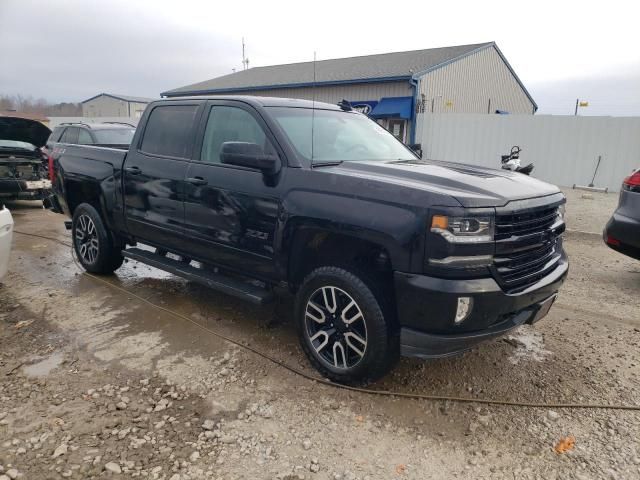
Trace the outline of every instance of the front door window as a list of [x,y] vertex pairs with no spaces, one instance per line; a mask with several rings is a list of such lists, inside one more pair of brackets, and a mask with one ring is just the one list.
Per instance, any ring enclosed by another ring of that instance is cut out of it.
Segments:
[[207,163],[221,163],[220,153],[224,142],[246,142],[258,144],[263,148],[265,152],[275,154],[273,147],[255,118],[248,112],[238,107],[226,106],[214,106],[210,112],[204,136],[200,160]]

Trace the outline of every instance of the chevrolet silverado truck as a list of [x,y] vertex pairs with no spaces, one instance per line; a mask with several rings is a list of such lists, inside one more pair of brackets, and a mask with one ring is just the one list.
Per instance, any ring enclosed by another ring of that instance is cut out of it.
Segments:
[[399,355],[432,358],[457,354],[524,324],[532,324],[547,314],[569,269],[562,242],[565,197],[556,187],[518,173],[421,159],[379,125],[344,102],[336,105],[293,99],[224,96],[159,100],[148,105],[128,150],[57,144],[53,153],[53,196],[45,203],[55,211],[67,214],[77,256],[87,271],[107,275],[121,266],[124,258],[139,261],[256,303],[264,304],[283,294],[295,296],[294,316],[303,349],[313,366],[333,381],[349,383],[371,382],[389,370]]

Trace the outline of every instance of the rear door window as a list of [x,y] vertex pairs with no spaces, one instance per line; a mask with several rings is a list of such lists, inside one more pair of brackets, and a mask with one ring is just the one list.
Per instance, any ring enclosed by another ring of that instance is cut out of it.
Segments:
[[87,130],[83,129],[79,129],[78,139],[78,143],[82,145],[86,145],[94,143],[90,133]]
[[55,127],[53,131],[48,140],[48,142],[59,142],[62,135],[65,129],[65,127]]
[[148,118],[140,150],[146,154],[182,158],[189,158],[193,136],[193,131],[198,105],[168,105],[155,107]]
[[62,143],[77,144],[78,142],[78,130],[80,130],[76,127],[68,127],[65,131],[60,140]]

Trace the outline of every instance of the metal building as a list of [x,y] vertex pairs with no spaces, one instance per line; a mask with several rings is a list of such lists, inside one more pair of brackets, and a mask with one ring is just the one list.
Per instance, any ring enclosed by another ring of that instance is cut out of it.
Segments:
[[503,113],[534,114],[537,105],[494,42],[487,43],[372,55],[310,62],[252,68],[161,93],[165,97],[222,94],[242,94],[310,99],[331,103],[346,99],[356,108],[374,118],[405,143],[414,143],[416,132],[416,116],[421,113]]
[[146,107],[153,99],[141,97],[134,97],[130,96],[102,93],[81,102],[83,117],[119,117],[140,118]]

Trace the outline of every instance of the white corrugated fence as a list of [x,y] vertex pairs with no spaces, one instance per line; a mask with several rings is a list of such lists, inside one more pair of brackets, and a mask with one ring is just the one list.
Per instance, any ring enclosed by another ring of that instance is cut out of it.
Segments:
[[640,168],[640,117],[585,117],[541,115],[432,114],[418,115],[416,143],[421,143],[425,158],[458,162],[500,168],[500,155],[508,153],[513,145],[518,145],[522,148],[521,161],[524,166],[532,161],[535,165],[533,176],[558,185],[569,186],[574,184],[587,185],[591,182],[599,155],[602,159],[594,182],[596,186],[607,187],[612,191],[618,191],[623,179],[634,169]]

